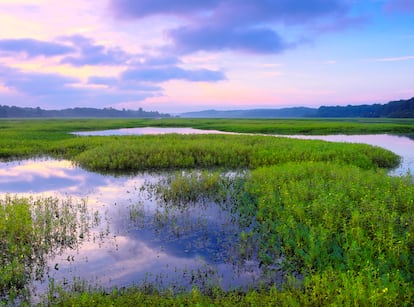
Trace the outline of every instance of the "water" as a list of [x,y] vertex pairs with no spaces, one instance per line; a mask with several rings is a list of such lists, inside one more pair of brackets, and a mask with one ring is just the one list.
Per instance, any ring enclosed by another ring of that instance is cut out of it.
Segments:
[[234,133],[215,130],[206,130],[190,128],[170,128],[148,127],[143,127],[139,128],[127,128],[107,130],[96,131],[76,132],[72,133],[81,136],[108,136],[131,135],[147,135],[170,134],[174,133],[179,134],[234,134]]
[[164,175],[156,174],[143,174],[132,177],[102,175],[86,171],[65,160],[42,159],[0,163],[0,195],[6,193],[39,197],[55,196],[62,199],[69,197],[75,202],[86,198],[88,209],[95,223],[87,236],[81,238],[77,249],[67,249],[49,258],[46,269],[46,278],[31,285],[33,294],[39,295],[47,291],[48,282],[52,277],[56,283],[72,285],[74,280],[85,280],[90,284],[109,288],[114,286],[121,287],[136,284],[153,284],[161,288],[187,289],[193,285],[203,288],[213,285],[220,285],[225,289],[254,286],[260,281],[280,282],[282,275],[265,276],[259,268],[259,262],[254,258],[242,259],[236,254],[239,248],[238,235],[242,229],[234,221],[234,217],[215,203],[197,204],[183,208],[173,208],[151,198],[147,191],[140,189],[148,182],[156,183]]

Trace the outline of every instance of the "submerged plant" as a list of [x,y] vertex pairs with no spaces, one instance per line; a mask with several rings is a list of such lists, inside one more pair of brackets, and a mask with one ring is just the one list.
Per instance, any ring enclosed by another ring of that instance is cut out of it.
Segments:
[[76,249],[81,242],[80,236],[88,232],[90,227],[88,214],[85,202],[75,203],[70,199],[62,200],[55,198],[22,198],[6,196],[0,200],[0,244],[1,262],[0,277],[0,296],[3,301],[12,302],[16,299],[25,301],[30,295],[30,283],[31,279],[43,280],[47,269],[47,260],[69,248]]
[[206,171],[199,171],[177,172],[166,176],[156,183],[146,182],[143,188],[149,193],[149,197],[154,197],[165,205],[177,207],[184,207],[202,203],[209,201],[213,201],[222,205],[230,203],[234,200],[235,195],[237,195],[242,186],[244,173],[243,171],[236,172]]

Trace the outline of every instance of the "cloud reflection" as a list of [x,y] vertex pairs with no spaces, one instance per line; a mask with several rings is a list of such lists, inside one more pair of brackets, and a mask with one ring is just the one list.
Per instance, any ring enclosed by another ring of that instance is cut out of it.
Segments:
[[[235,274],[234,264],[226,260],[235,244],[234,235],[238,230],[226,214],[220,212],[220,208],[211,203],[202,210],[196,206],[190,206],[184,210],[166,207],[149,198],[147,194],[140,189],[146,181],[157,181],[161,175],[142,174],[132,177],[128,176],[114,177],[88,172],[64,160],[42,159],[0,163],[0,195],[11,194],[37,196],[54,196],[64,199],[69,197],[74,201],[86,199],[93,227],[85,236],[79,239],[80,243],[76,250],[69,249],[49,259],[49,276],[57,282],[71,281],[75,279],[84,279],[93,284],[97,283],[101,286],[124,286],[145,282],[163,282],[158,286],[167,286],[172,283],[187,287],[192,283],[191,272],[203,270],[216,271],[221,275],[227,275],[225,282],[235,286],[246,284],[254,277],[246,273],[243,278],[227,277]],[[35,282],[34,286],[41,292],[47,290],[47,281]],[[133,211],[137,214],[138,218],[130,217]],[[185,274],[187,279],[182,279]]]
[[[176,271],[183,268],[190,269],[196,269],[200,264],[200,260],[195,258],[190,258],[176,257],[159,247],[150,246],[139,240],[134,240],[129,237],[123,236],[118,236],[105,245],[115,244],[117,248],[112,248],[100,245],[96,242],[90,242],[75,254],[69,252],[62,255],[59,264],[59,269],[51,273],[51,277],[57,280],[62,280],[72,275],[90,282],[98,280],[100,285],[105,287],[116,286],[120,287],[140,283],[146,281],[154,281],[159,276],[169,276],[177,278]],[[50,263],[50,267],[54,266],[56,259],[53,259]],[[74,262],[65,260],[74,256]]]

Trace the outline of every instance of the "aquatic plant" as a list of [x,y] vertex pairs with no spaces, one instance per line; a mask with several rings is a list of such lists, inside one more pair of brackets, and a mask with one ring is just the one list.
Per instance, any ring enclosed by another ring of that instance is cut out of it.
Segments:
[[47,273],[47,260],[60,253],[67,248],[76,249],[81,241],[81,237],[89,232],[90,223],[85,202],[75,203],[70,199],[62,200],[55,198],[23,198],[6,196],[0,200],[0,245],[0,261],[1,265],[0,272],[0,299],[4,302],[12,303],[16,300],[22,302],[28,300],[30,296],[30,283],[31,279],[42,280]]
[[[412,177],[390,177],[384,171],[363,169],[353,166],[319,162],[300,162],[260,168],[239,175],[237,189],[226,189],[237,192],[226,205],[250,222],[249,230],[240,232],[238,254],[241,258],[253,246],[264,266],[281,266],[287,277],[278,293],[280,302],[304,305],[346,304],[351,301],[357,304],[392,304],[411,301],[414,296],[412,285],[414,278],[414,249],[413,229],[414,186]],[[229,186],[235,187],[232,183],[234,178],[218,172],[198,172],[178,173],[151,187],[159,199],[173,206],[180,206],[197,201],[214,199],[221,189],[220,181],[227,181]],[[248,243],[253,238],[254,244]]]

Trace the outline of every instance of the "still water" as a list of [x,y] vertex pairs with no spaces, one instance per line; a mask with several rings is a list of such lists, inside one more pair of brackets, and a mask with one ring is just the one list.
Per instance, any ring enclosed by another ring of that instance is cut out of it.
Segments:
[[76,132],[72,133],[81,136],[103,136],[136,135],[143,135],[166,134],[176,133],[179,134],[235,134],[231,132],[226,132],[215,130],[208,130],[189,128],[171,128],[149,127],[142,127],[140,128],[127,128],[107,130],[96,131]]
[[259,270],[259,263],[253,254],[247,260],[238,256],[238,235],[242,229],[231,214],[216,204],[212,203],[202,203],[182,208],[169,207],[149,195],[147,190],[141,188],[151,183],[156,183],[164,175],[156,174],[143,174],[132,177],[102,175],[86,171],[65,160],[42,159],[0,163],[0,198],[5,194],[38,197],[46,197],[71,198],[73,202],[85,200],[93,223],[88,233],[80,237],[76,249],[67,249],[49,258],[45,272],[45,278],[30,285],[35,296],[47,292],[48,282],[52,277],[55,283],[70,286],[77,280],[86,280],[88,284],[106,287],[151,284],[161,288],[187,289],[196,284],[201,289],[218,284],[225,289],[254,286],[261,282],[281,282],[282,276],[278,269],[270,275]]

